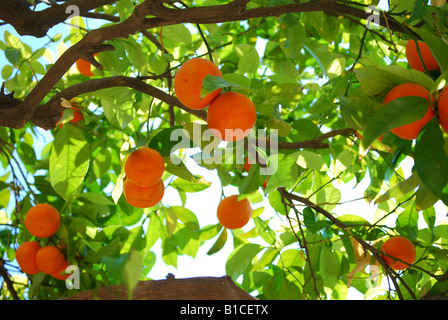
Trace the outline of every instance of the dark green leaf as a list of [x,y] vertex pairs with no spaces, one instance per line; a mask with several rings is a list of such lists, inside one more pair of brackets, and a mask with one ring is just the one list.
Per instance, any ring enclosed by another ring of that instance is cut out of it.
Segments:
[[424,126],[417,140],[415,148],[415,168],[424,185],[436,196],[440,198],[446,204],[448,204],[448,191],[447,187],[448,183],[448,157],[444,150],[444,142],[443,135],[436,118],[434,118]]
[[80,129],[70,125],[66,125],[61,128],[56,135],[50,153],[50,160],[49,167],[51,184],[55,191],[67,200],[78,192],[86,174],[89,166],[90,154],[90,148],[84,136],[84,132]]
[[178,125],[163,130],[156,134],[149,142],[148,147],[157,150],[163,157],[168,156],[177,150],[181,148],[188,148],[192,147],[190,139],[186,137],[182,126]]
[[221,250],[224,246],[227,240],[227,235],[228,231],[226,228],[222,228],[221,234],[219,236],[216,241],[207,253],[207,255],[212,255],[217,252]]
[[369,123],[364,133],[361,144],[365,151],[377,138],[378,138],[383,134],[395,128],[411,123],[420,119],[424,116],[428,109],[428,101],[423,98],[415,96],[406,96],[393,100],[382,107],[373,117]]
[[230,87],[235,88],[241,88],[239,85],[229,82],[225,80],[221,77],[219,76],[214,76],[208,75],[204,78],[200,96],[200,97],[204,97],[208,95],[210,93],[218,89],[226,88]]

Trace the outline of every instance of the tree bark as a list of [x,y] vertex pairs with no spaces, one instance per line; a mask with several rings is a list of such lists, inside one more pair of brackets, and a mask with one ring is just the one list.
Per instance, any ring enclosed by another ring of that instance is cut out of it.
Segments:
[[257,300],[237,286],[228,275],[223,277],[199,277],[180,279],[175,279],[172,277],[162,280],[143,281],[138,283],[132,293],[132,297],[129,297],[128,292],[125,285],[116,285],[80,292],[69,297],[61,298],[61,300],[126,300],[130,298],[133,300]]

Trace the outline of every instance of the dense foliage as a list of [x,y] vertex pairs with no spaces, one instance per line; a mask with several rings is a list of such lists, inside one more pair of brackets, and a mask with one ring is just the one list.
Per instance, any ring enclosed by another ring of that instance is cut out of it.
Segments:
[[[419,299],[443,296],[447,289],[448,251],[448,224],[444,220],[448,201],[448,136],[434,117],[414,140],[404,140],[391,133],[390,129],[419,119],[426,104],[414,96],[396,102],[393,108],[382,108],[384,95],[399,83],[414,82],[422,85],[436,96],[445,83],[448,66],[447,4],[438,7],[421,1],[385,0],[375,24],[367,25],[367,5],[377,5],[379,1],[321,1],[267,0],[233,1],[245,9],[232,11],[225,0],[153,1],[145,8],[145,0],[102,1],[101,6],[68,19],[60,9],[61,20],[45,35],[24,36],[25,32],[0,14],[0,18],[12,25],[1,26],[2,76],[4,83],[0,112],[27,105],[34,112],[23,125],[8,125],[5,112],[0,127],[0,275],[3,279],[1,298],[55,299],[89,289],[124,282],[130,289],[140,280],[150,279],[150,270],[162,259],[165,264],[182,268],[177,262],[180,255],[196,256],[202,245],[210,248],[208,255],[219,255],[227,242],[235,248],[227,259],[225,270],[242,289],[261,299],[346,299],[350,288],[358,291],[367,299]],[[211,146],[206,136],[193,135],[193,130],[206,130],[205,110],[194,112],[182,106],[173,93],[172,79],[183,62],[196,57],[208,58],[218,65],[224,79],[206,78],[203,90],[212,91],[217,88],[240,92],[250,97],[257,109],[256,130],[261,129],[268,138],[279,141],[277,146],[256,149],[261,159],[276,169],[266,176],[257,162],[247,172],[243,161],[254,140],[248,140],[242,155],[237,153],[238,143],[225,143]],[[33,238],[24,227],[24,214],[36,203],[50,203],[61,212],[62,224],[56,235],[39,241],[62,246],[68,261],[80,269],[80,289],[68,289],[64,282],[41,273],[29,276],[19,272],[14,255],[19,244]],[[145,145],[160,151],[167,166],[163,178],[166,189],[175,190],[182,204],[173,205],[167,196],[153,208],[141,209],[130,206],[122,196],[124,158],[134,149]],[[185,165],[187,157],[219,177],[223,196],[237,193],[248,197],[254,209],[251,222],[242,229],[228,230],[218,224],[205,224],[186,204],[188,197],[211,187],[209,182]],[[379,251],[383,242],[393,234],[409,238],[418,250],[415,264],[401,272],[386,268]],[[420,38],[429,45],[441,67],[441,72],[422,72],[409,68],[405,53],[407,40]],[[69,122],[74,112],[66,111],[60,127],[54,116],[40,122],[45,106],[61,114],[60,100],[80,106],[84,118],[77,124]],[[99,68],[92,67],[93,77],[81,75],[73,62],[95,52]],[[344,213],[362,201],[376,212],[372,216]],[[38,2],[35,13],[63,5],[66,1],[50,1],[51,5]],[[361,199],[351,197],[351,187],[363,188]],[[136,7],[147,15],[147,20],[140,22]],[[155,245],[160,246],[161,256],[155,255]],[[367,278],[377,269],[378,278]],[[54,124],[49,129],[39,123]]]

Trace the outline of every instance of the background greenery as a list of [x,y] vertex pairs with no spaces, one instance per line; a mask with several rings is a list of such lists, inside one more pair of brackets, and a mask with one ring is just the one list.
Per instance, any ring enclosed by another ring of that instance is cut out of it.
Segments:
[[[32,238],[23,225],[24,215],[34,203],[47,202],[59,209],[64,220],[58,234],[47,241],[62,244],[71,263],[79,266],[81,273],[81,291],[122,282],[131,288],[140,280],[152,279],[151,270],[161,263],[182,270],[181,257],[186,256],[201,264],[201,256],[222,256],[223,270],[245,290],[261,299],[347,299],[349,286],[367,299],[419,299],[432,290],[434,294],[446,291],[445,282],[438,281],[447,271],[448,224],[444,220],[447,201],[447,178],[446,135],[435,121],[430,122],[416,141],[404,141],[387,131],[391,122],[407,113],[408,123],[418,116],[418,107],[399,106],[385,116],[380,102],[385,93],[397,84],[410,81],[419,83],[434,92],[443,87],[448,66],[447,45],[434,31],[434,20],[441,36],[447,38],[446,6],[437,8],[422,1],[382,1],[386,17],[402,25],[419,26],[400,33],[381,27],[366,30],[365,21],[346,15],[319,11],[295,13],[214,24],[174,24],[150,30],[164,50],[140,33],[107,41],[116,49],[96,55],[104,70],[93,70],[96,78],[126,75],[137,78],[172,95],[170,80],[182,62],[195,57],[211,57],[223,72],[223,78],[252,99],[258,111],[257,128],[278,130],[279,140],[290,146],[341,129],[354,129],[364,133],[362,142],[353,130],[348,134],[331,136],[325,148],[280,148],[270,161],[281,163],[265,189],[261,187],[266,177],[259,174],[257,164],[245,173],[241,163],[207,165],[198,160],[203,146],[179,149],[172,155],[181,158],[188,165],[171,163],[171,148],[178,142],[169,140],[171,130],[194,123],[205,123],[192,114],[157,99],[128,87],[111,87],[80,95],[72,100],[84,107],[84,120],[76,126],[69,124],[45,132],[29,123],[19,130],[0,126],[0,160],[4,171],[0,179],[0,256],[3,268],[13,275],[14,287],[21,299],[53,299],[78,293],[66,288],[64,283],[42,274],[26,277],[16,273],[15,252],[19,244]],[[68,21],[67,31],[53,32],[38,40],[16,35],[4,27],[0,44],[5,60],[1,72],[7,90],[18,99],[25,98],[62,53],[83,38],[87,31],[117,23],[76,17]],[[122,195],[123,159],[130,150],[147,144],[163,153],[167,165],[164,178],[168,193],[157,207],[142,210],[129,206]],[[378,249],[387,236],[402,234],[416,245],[418,259],[415,266],[397,274],[380,268],[381,275],[378,283],[367,281],[369,265],[378,265],[374,254],[365,267],[359,267],[353,235]],[[214,217],[219,195],[203,205],[190,202],[212,188],[226,196],[237,192],[248,196],[255,210],[251,224],[241,230],[230,231],[222,228]],[[428,75],[409,69],[404,53],[405,42],[412,37],[411,29],[431,46],[442,67],[442,74]],[[133,11],[134,3],[121,0],[94,10],[125,20]],[[42,103],[61,90],[89,80],[72,67],[60,80]],[[290,1],[252,0],[247,5],[248,9],[294,3]],[[189,7],[222,4],[226,1],[187,1]],[[339,1],[353,7],[362,8],[379,1]],[[13,299],[4,282],[1,294],[3,299]],[[362,189],[360,197],[350,191],[355,186]],[[213,185],[203,176],[214,175]],[[337,221],[329,219],[325,212],[332,214]],[[384,132],[385,136],[381,142],[376,139]],[[212,90],[214,83],[205,83]],[[366,207],[374,214],[365,214]],[[222,143],[221,148],[233,148]]]

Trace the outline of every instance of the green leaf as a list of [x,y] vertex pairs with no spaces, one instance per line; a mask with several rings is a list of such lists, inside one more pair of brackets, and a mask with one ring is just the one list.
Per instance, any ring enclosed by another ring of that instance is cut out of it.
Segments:
[[115,87],[111,88],[98,90],[94,93],[101,98],[102,107],[104,108],[104,113],[107,119],[111,122],[118,121],[118,123],[122,129],[126,128],[131,121],[134,120],[135,115],[135,111],[133,103],[134,102],[135,92],[129,88],[121,87]]
[[227,274],[236,282],[237,278],[245,272],[251,264],[253,259],[264,247],[260,245],[252,243],[245,243],[237,247],[229,256],[226,263],[225,269]]
[[407,96],[393,100],[385,105],[373,116],[366,129],[362,138],[361,147],[365,150],[378,138],[383,134],[395,128],[411,123],[420,119],[425,115],[428,110],[428,101],[423,98],[415,96]]
[[62,127],[57,133],[54,139],[50,152],[49,168],[50,178],[50,182],[54,190],[66,200],[70,198],[80,191],[80,187],[83,181],[89,167],[90,153],[90,148],[84,136],[84,132],[80,129],[70,125]]
[[424,126],[417,140],[414,153],[415,165],[415,169],[426,188],[439,198],[446,204],[448,204],[448,157],[444,150],[444,142],[443,135],[436,118],[434,118]]
[[100,148],[96,149],[99,150],[93,154],[92,168],[94,173],[96,177],[101,178],[109,171],[112,159],[110,149],[106,146],[108,145],[103,144]]
[[130,251],[123,269],[123,273],[122,276],[127,288],[128,292],[128,299],[132,301],[132,293],[134,289],[137,285],[140,279],[142,265],[144,260],[144,255],[137,251],[134,250]]
[[5,65],[3,68],[1,74],[2,72],[2,78],[6,80],[7,79],[11,76],[14,70],[14,68],[10,65]]
[[174,237],[166,237],[162,242],[162,258],[166,265],[172,266],[176,268],[177,268],[177,260],[178,256],[177,239]]
[[163,157],[169,156],[170,155],[177,150],[183,148],[188,148],[192,147],[190,140],[184,133],[183,127],[180,125],[171,127],[162,130],[152,137],[148,145],[148,147],[158,151]]
[[202,88],[201,90],[200,97],[202,98],[206,96],[210,93],[218,89],[227,88],[242,88],[238,85],[230,82],[223,79],[223,77],[219,76],[215,76],[207,75],[203,80]]
[[90,192],[88,192],[80,194],[79,198],[84,199],[90,202],[95,204],[111,206],[115,205],[115,203],[103,194]]
[[338,283],[341,270],[341,264],[338,257],[337,253],[326,247],[322,247],[320,252],[319,267],[319,271],[323,279],[324,283],[326,287],[333,288]]
[[423,17],[427,10],[428,1],[424,0],[415,0],[414,7],[412,11],[411,15],[407,22],[408,23],[410,23],[414,21]]
[[6,49],[4,51],[5,56],[7,59],[13,66],[18,67],[20,63],[22,57],[21,50],[11,47],[6,47]]
[[165,26],[163,27],[162,36],[164,41],[167,41],[174,42],[174,44],[181,43],[190,44],[192,41],[192,36],[188,28],[183,24],[177,24],[173,25]]
[[195,258],[200,246],[200,243],[198,239],[199,236],[200,235],[193,230],[187,227],[180,227],[174,234],[178,244],[179,249],[182,253],[187,255],[193,258]]
[[[286,215],[286,211],[285,206],[282,201],[282,198],[280,192],[276,189],[269,193],[269,203],[273,209],[277,212],[281,214]],[[289,207],[286,208],[290,209]]]
[[412,191],[420,185],[421,181],[417,173],[415,171],[408,179],[401,181],[389,188],[386,192],[375,199],[375,203],[380,203],[388,200],[392,198],[398,198],[403,196]]
[[258,217],[253,219],[257,232],[261,238],[269,244],[271,245],[275,245],[276,241],[276,236],[274,231],[269,227],[268,223],[267,223]]
[[327,220],[317,220],[316,212],[312,209],[307,207],[303,211],[304,223],[307,229],[311,231],[313,233],[315,233],[319,231],[328,226],[332,226],[332,222]]
[[419,188],[416,193],[416,201],[415,199],[416,205],[416,210],[418,211],[427,209],[433,207],[435,203],[440,199],[437,197],[430,191],[428,189],[423,183]]
[[197,146],[203,150],[207,150],[210,152],[218,147],[220,140],[215,138],[211,133],[207,124],[203,124],[194,122],[186,123],[183,128],[185,132],[184,133],[186,137],[194,143],[193,147]]
[[354,71],[360,83],[362,90],[366,95],[375,97],[384,95],[394,87],[402,83],[411,82],[419,84],[423,86],[429,90],[433,89],[435,85],[433,80],[425,74],[417,70],[411,69],[406,69],[397,65],[384,66],[370,66],[357,69]]
[[340,96],[341,106],[341,112],[342,116],[346,122],[350,127],[363,132],[372,118],[383,105],[379,102],[369,97],[363,96]]
[[199,230],[199,223],[197,218],[195,214],[190,210],[184,207],[178,206],[173,206],[169,208],[175,213],[175,214],[177,218],[178,219],[187,227],[192,230],[195,231]]
[[211,186],[211,183],[202,178],[196,178],[196,182],[192,182],[179,178],[178,178],[172,182],[171,186],[178,190],[185,192],[192,193],[203,191]]
[[296,158],[288,155],[282,154],[277,154],[269,156],[268,166],[269,174],[268,183],[266,189],[267,194],[272,191],[278,187],[284,187],[288,188],[293,186],[297,179],[298,178],[300,169],[296,162]]
[[297,156],[297,164],[303,168],[308,169],[319,171],[327,171],[328,167],[325,162],[321,155],[311,151],[298,151],[293,154],[293,156]]
[[252,73],[256,73],[259,65],[259,55],[255,47],[251,45],[247,44],[239,44],[235,46],[235,52],[239,57],[238,70],[240,74]]
[[[180,178],[190,182],[196,182],[197,178],[190,172],[186,166],[180,159],[176,158],[173,157],[175,156],[171,156],[168,160],[166,156],[164,159],[166,163],[165,170],[165,171],[174,175]],[[172,162],[174,161],[175,163]]]
[[406,237],[410,237],[416,240],[418,233],[418,224],[419,214],[415,209],[415,205],[410,205],[412,206],[407,207],[403,212],[398,215],[396,222],[396,228],[398,232]]
[[166,228],[168,233],[168,237],[172,237],[171,236],[176,228],[177,222],[177,217],[176,212],[169,207],[164,207],[165,216],[166,222]]
[[[212,255],[221,250],[224,246],[227,240],[228,232],[229,231],[225,228],[222,228],[222,226],[219,226],[222,230],[219,236],[213,245],[207,253],[207,255]],[[214,230],[214,231],[219,229],[216,228],[212,229]]]

